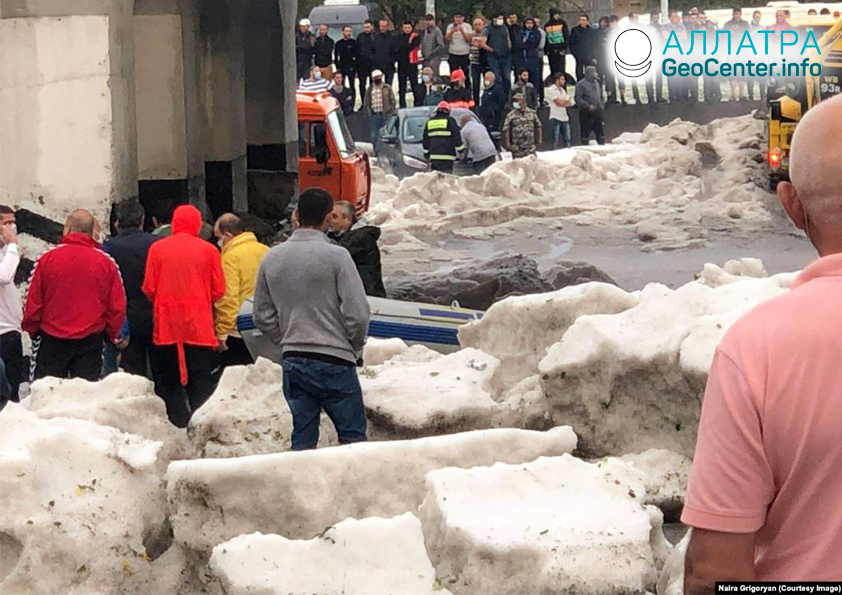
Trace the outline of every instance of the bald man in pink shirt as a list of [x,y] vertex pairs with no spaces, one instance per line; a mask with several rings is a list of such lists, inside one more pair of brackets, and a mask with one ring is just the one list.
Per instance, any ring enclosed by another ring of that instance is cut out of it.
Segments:
[[788,293],[757,307],[732,326],[716,350],[703,403],[697,446],[682,521],[694,527],[685,562],[685,594],[712,593],[716,581],[838,581],[842,579],[842,143],[842,95],[812,108],[799,125],[793,139],[790,163],[791,182],[780,183],[777,196],[794,224],[805,232],[821,257],[801,273]]

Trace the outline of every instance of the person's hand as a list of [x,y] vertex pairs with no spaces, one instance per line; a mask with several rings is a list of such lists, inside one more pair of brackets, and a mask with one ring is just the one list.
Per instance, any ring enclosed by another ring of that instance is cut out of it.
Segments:
[[113,341],[114,346],[119,350],[124,350],[129,344],[130,340],[129,336],[125,338],[118,338]]
[[17,242],[16,224],[14,222],[10,222],[0,226],[0,240],[6,245],[12,244],[16,244]]
[[226,338],[218,340],[218,344],[216,350],[217,352],[222,353],[228,350],[227,343],[227,336]]

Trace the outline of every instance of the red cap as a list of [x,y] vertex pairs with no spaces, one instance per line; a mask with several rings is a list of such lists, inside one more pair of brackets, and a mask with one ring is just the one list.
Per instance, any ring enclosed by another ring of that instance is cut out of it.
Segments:
[[445,101],[442,101],[438,104],[437,109],[439,110],[443,110],[449,112],[450,112],[450,107],[449,103]]
[[451,73],[450,81],[455,81],[460,80],[464,81],[466,78],[464,72],[460,69],[458,69]]

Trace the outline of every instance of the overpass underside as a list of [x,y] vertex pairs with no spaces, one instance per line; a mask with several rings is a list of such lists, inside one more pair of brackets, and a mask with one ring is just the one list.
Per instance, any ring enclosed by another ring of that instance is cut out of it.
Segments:
[[35,220],[59,222],[74,208],[87,208],[107,222],[113,203],[138,196],[150,212],[159,198],[170,198],[197,205],[209,217],[230,210],[247,210],[249,190],[270,194],[283,191],[273,187],[273,172],[297,172],[297,118],[295,104],[294,24],[297,0],[0,0],[0,203],[31,211]]

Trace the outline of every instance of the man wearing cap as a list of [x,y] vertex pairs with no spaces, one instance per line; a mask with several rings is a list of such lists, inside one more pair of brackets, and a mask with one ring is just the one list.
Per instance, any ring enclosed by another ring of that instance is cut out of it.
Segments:
[[310,23],[309,19],[302,19],[299,24],[299,30],[296,36],[296,56],[297,78],[301,80],[307,79],[310,74],[310,70],[313,64],[314,51],[315,45],[315,38],[310,29]]
[[394,112],[396,108],[396,102],[393,90],[390,85],[384,84],[384,74],[380,69],[372,71],[372,83],[367,90],[364,101],[364,105],[366,112],[369,116],[370,130],[370,139],[372,144],[376,144],[380,130],[386,122],[386,118]]
[[461,70],[456,70],[451,75],[451,85],[445,94],[444,100],[453,108],[462,107],[460,108],[472,109],[475,105],[471,92],[466,86],[466,78],[465,73]]
[[516,93],[513,97],[512,108],[504,122],[502,131],[504,147],[512,152],[512,157],[516,159],[536,154],[537,148],[541,144],[542,132],[542,127],[536,111],[529,108],[522,93]]
[[429,162],[432,171],[439,171],[445,173],[452,173],[455,162],[459,154],[465,147],[461,135],[460,127],[450,114],[451,109],[448,102],[444,101],[438,104],[436,113],[426,123],[423,138],[423,151]]

